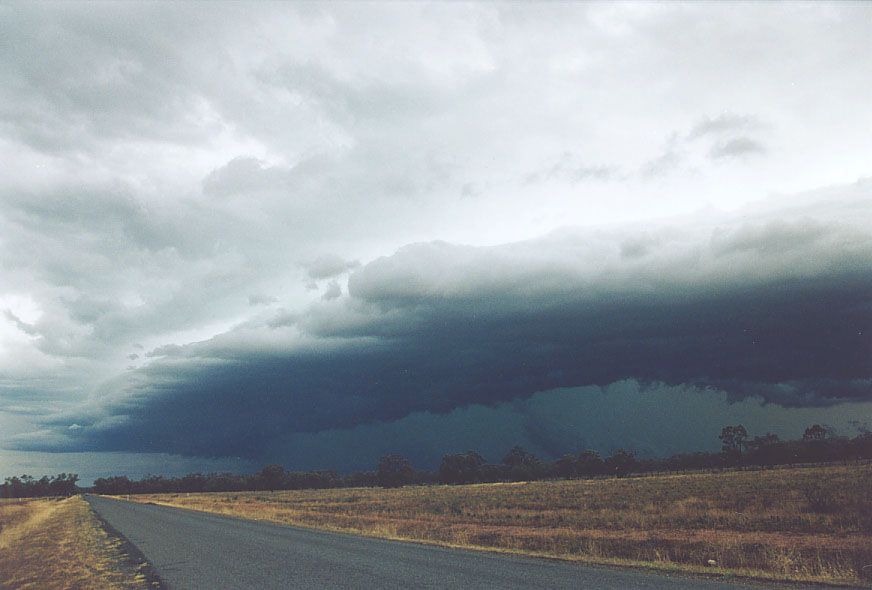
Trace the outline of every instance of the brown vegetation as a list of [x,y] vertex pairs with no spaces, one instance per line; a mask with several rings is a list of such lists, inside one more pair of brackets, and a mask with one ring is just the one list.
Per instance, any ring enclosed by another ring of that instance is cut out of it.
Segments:
[[44,590],[61,589],[86,590],[130,588],[148,588],[148,582],[145,576],[126,563],[120,541],[109,536],[102,528],[86,502],[77,496],[68,499],[0,500],[0,588]]
[[603,563],[644,564],[667,568],[783,579],[852,584],[868,583],[872,570],[872,465],[848,465],[700,474],[678,474],[627,478],[452,486],[412,486],[396,489],[363,488],[296,491],[142,495],[135,500],[290,524],[447,545],[516,552]]

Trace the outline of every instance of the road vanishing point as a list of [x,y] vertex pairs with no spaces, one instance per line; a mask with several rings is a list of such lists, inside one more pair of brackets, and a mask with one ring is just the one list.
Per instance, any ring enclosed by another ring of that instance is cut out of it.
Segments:
[[169,507],[130,502],[94,496],[85,497],[98,515],[137,549],[149,562],[165,588],[172,590],[277,589],[508,589],[573,589],[626,590],[630,589],[707,590],[797,587],[772,584],[757,584],[656,573],[644,570],[607,568],[560,561],[456,549],[358,536],[241,519]]

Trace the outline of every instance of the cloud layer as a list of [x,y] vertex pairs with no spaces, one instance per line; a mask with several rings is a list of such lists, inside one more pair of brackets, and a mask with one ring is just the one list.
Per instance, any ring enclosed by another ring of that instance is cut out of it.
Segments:
[[[784,406],[824,406],[872,397],[872,238],[867,229],[872,219],[865,199],[848,199],[704,222],[615,231],[562,230],[536,240],[483,248],[432,242],[409,245],[390,256],[377,259],[350,274],[347,296],[330,297],[285,321],[247,322],[206,342],[154,350],[155,362],[106,384],[97,404],[81,413],[56,416],[47,422],[52,433],[45,442],[22,442],[25,447],[257,456],[266,455],[291,433],[316,432],[401,419],[415,412],[449,412],[458,407],[499,404],[559,387],[605,385],[626,379],[677,386],[714,387],[736,401],[752,396]],[[84,428],[61,432],[57,427],[73,422]]]
[[751,395],[784,408],[832,408],[869,397],[869,181],[871,111],[872,71],[862,56],[872,53],[871,7],[861,4],[704,6],[631,4],[523,5],[457,4],[213,5],[100,5],[3,3],[0,7],[0,159],[8,173],[0,175],[0,448],[150,452],[211,456],[296,457],[288,441],[377,427],[387,434],[423,415],[436,431],[460,411],[507,417],[502,406],[556,388],[639,382],[641,387],[715,388],[733,402]]

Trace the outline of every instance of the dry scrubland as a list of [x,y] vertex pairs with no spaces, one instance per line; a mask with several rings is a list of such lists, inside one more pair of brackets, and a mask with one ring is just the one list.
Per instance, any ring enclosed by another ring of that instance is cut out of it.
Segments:
[[[615,479],[452,486],[429,486],[388,489],[363,488],[301,491],[174,494],[135,496],[136,500],[276,522],[448,545],[525,553],[601,563],[653,565],[657,567],[771,578],[865,585],[872,577],[872,464],[704,474],[682,474]],[[717,566],[707,566],[708,559],[717,561]]]
[[44,590],[62,589],[66,590],[135,589],[148,587],[146,577],[127,566],[118,540],[112,538],[104,531],[84,500],[78,497],[65,499],[0,500],[0,588]]

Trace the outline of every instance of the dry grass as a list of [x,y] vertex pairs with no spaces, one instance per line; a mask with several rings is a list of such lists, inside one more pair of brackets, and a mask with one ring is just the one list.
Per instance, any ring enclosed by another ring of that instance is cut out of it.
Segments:
[[148,587],[148,581],[144,575],[126,564],[120,541],[109,536],[102,528],[86,502],[77,496],[66,499],[10,500],[0,501],[0,588],[9,589],[58,590],[144,589]]
[[447,545],[521,553],[601,563],[639,564],[670,569],[842,584],[865,584],[872,576],[872,464],[805,468],[782,468],[763,471],[673,475],[580,481],[413,487],[390,490],[364,488],[302,491],[190,494],[139,495],[136,500],[282,523]]

